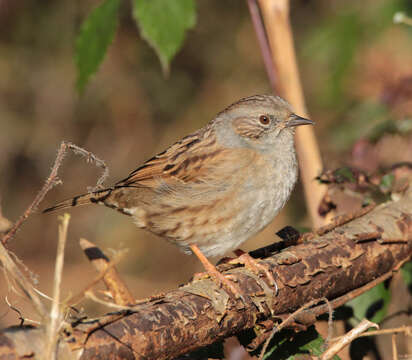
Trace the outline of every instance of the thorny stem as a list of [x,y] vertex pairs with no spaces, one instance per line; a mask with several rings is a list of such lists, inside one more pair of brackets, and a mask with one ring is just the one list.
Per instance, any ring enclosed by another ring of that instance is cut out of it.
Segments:
[[58,170],[63,160],[67,147],[68,146],[66,142],[62,142],[60,146],[53,166],[50,174],[42,188],[38,193],[33,201],[26,210],[20,217],[13,226],[10,231],[5,234],[1,240],[4,246],[6,246],[9,240],[13,238],[16,233],[22,225],[36,208],[39,204],[44,198],[47,193],[52,188],[59,183],[57,175],[58,175]]
[[1,239],[2,244],[6,246],[9,241],[13,238],[22,225],[27,219],[36,209],[45,196],[53,187],[61,182],[58,178],[58,172],[68,148],[76,154],[79,154],[86,157],[88,162],[92,161],[99,167],[103,168],[103,173],[99,178],[95,187],[88,191],[93,191],[99,189],[108,176],[109,172],[105,162],[90,152],[76,145],[69,142],[63,141],[60,145],[54,164],[48,178],[42,188],[37,194],[33,201],[26,210],[15,223],[13,226]]

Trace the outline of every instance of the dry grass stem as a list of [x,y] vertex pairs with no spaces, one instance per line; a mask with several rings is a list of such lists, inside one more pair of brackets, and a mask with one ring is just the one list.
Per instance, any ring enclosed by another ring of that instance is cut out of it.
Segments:
[[[280,90],[280,95],[290,102],[298,115],[307,117],[308,115],[304,99],[302,87],[300,80],[289,17],[289,0],[259,0],[260,9],[263,16],[267,35],[270,45],[273,62],[275,66]],[[304,186],[306,202],[313,225],[316,228],[325,224],[331,215],[326,219],[320,216],[318,210],[319,205],[326,191],[326,186],[318,183],[314,180],[321,172],[323,168],[322,162],[314,131],[311,127],[302,127],[296,131],[296,147],[298,155],[302,181]]]
[[343,336],[335,343],[328,348],[322,355],[319,360],[328,360],[332,358],[341,350],[355,339],[359,337],[363,333],[372,327],[379,328],[378,325],[366,319],[364,319],[353,329]]
[[66,212],[63,216],[59,217],[61,221],[58,231],[58,242],[56,258],[53,288],[53,299],[50,314],[50,318],[47,325],[47,339],[45,349],[45,359],[56,359],[56,346],[58,338],[58,334],[63,321],[63,315],[60,306],[60,293],[64,260],[65,245],[67,240],[67,234],[70,217]]
[[398,353],[396,343],[396,336],[394,333],[392,336],[392,348],[393,360],[396,360],[400,359],[398,357]]
[[30,302],[33,306],[38,314],[41,318],[45,318],[47,314],[46,309],[35,291],[32,284],[23,274],[12,258],[9,251],[0,243],[0,262],[2,263],[3,269],[5,273],[5,277],[9,284],[9,287],[15,291],[16,293],[21,294],[18,290],[19,289]]

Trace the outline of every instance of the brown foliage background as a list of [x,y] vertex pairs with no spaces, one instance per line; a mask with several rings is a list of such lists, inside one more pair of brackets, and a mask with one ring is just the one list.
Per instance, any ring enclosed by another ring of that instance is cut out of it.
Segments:
[[[172,64],[170,78],[164,79],[157,56],[139,36],[127,3],[123,4],[119,30],[102,66],[81,97],[75,91],[75,69],[73,59],[73,44],[81,22],[98,2],[93,0],[74,3],[68,0],[15,2],[11,0],[0,0],[0,170],[0,195],[4,215],[14,221],[31,201],[49,173],[58,146],[62,140],[70,141],[91,151],[107,162],[111,172],[108,185],[124,177],[146,159],[181,137],[203,125],[224,107],[238,98],[270,90],[246,4],[242,1],[198,0],[198,24],[188,35],[184,47]],[[316,130],[328,169],[347,163],[372,171],[382,166],[412,158],[412,144],[410,132],[403,136],[383,133],[375,143],[369,137],[379,124],[397,124],[411,118],[412,61],[411,32],[407,27],[390,23],[393,10],[408,8],[403,1],[368,1],[359,3],[354,1],[296,1],[292,3],[292,19],[300,67],[309,109],[317,123]],[[62,294],[76,293],[85,287],[95,275],[77,243],[81,236],[93,241],[109,254],[111,249],[131,249],[118,267],[134,295],[140,298],[172,288],[188,280],[192,273],[201,269],[196,259],[180,253],[178,249],[146,232],[137,230],[128,217],[102,207],[84,207],[73,210],[67,247]],[[57,215],[33,215],[11,243],[11,248],[39,278],[39,289],[50,295],[57,235]],[[87,186],[95,185],[99,171],[77,156],[71,155],[66,158],[60,173],[63,185],[54,188],[46,197],[43,207],[87,190]],[[287,207],[267,229],[243,247],[248,250],[267,244],[274,238],[275,231],[286,224],[308,225],[301,190],[298,186]],[[2,297],[0,304],[0,323],[2,327],[16,322],[16,314],[8,309]],[[7,291],[5,279],[0,276],[0,294],[9,294],[9,300],[27,316],[22,300]],[[101,310],[97,305],[84,302],[88,315]],[[338,44],[356,42],[356,48],[340,50]],[[343,56],[348,56],[347,62],[337,66]]]

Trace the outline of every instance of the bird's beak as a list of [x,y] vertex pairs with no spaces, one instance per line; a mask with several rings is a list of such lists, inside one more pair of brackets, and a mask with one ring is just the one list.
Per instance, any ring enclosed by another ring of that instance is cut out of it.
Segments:
[[292,114],[286,123],[286,127],[293,127],[303,125],[313,125],[314,123],[314,121],[301,117],[295,114]]

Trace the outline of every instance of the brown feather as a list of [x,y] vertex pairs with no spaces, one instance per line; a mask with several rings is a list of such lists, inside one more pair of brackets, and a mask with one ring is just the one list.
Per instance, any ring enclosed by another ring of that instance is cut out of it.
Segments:
[[44,213],[60,210],[67,208],[84,205],[95,203],[102,203],[107,198],[108,198],[113,190],[112,188],[109,189],[101,190],[91,193],[79,195],[74,197],[70,199],[65,200],[57,204],[42,211]]
[[216,157],[225,150],[217,146],[215,135],[208,127],[184,138],[171,146],[163,152],[151,158],[135,170],[125,179],[115,184],[115,188],[122,187],[131,187],[138,186],[157,187],[160,181],[166,185],[176,183],[184,184],[202,177],[206,174],[208,169],[215,164]]

